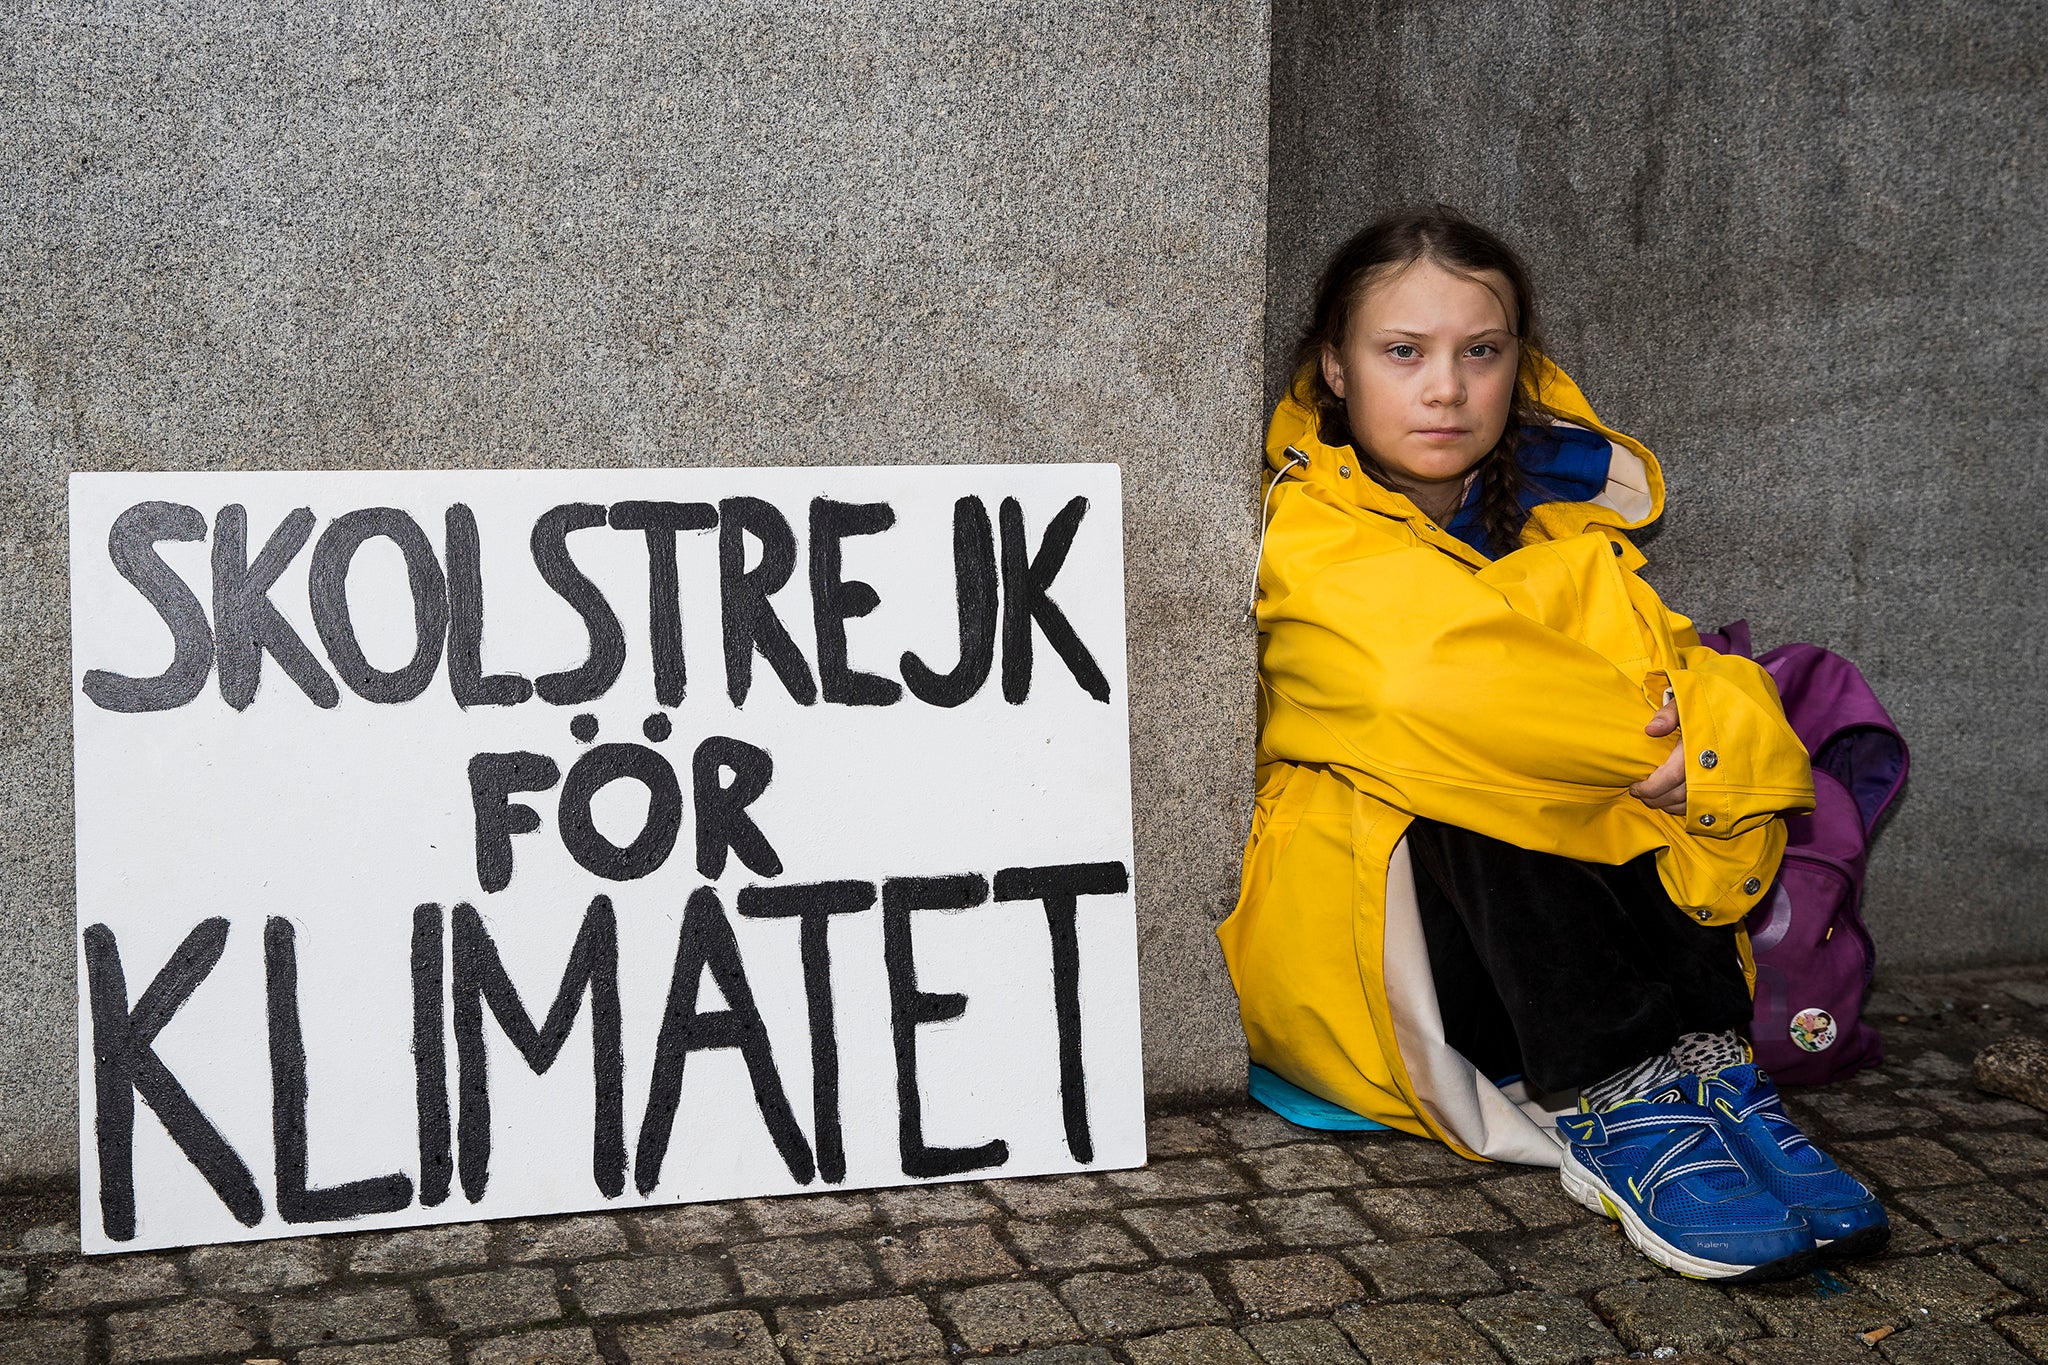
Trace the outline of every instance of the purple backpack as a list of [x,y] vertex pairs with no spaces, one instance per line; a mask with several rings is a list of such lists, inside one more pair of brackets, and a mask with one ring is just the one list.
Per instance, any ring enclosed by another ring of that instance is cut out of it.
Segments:
[[[1874,963],[1874,946],[1860,913],[1869,838],[1878,820],[1904,784],[1908,763],[1907,745],[1858,669],[1847,659],[1812,644],[1793,642],[1756,657],[1776,682],[1788,719],[1812,758],[1816,805],[1812,815],[1787,817],[1789,841],[1779,878],[1746,920],[1757,970],[1752,1040],[1758,1063],[1784,1083],[1810,1085],[1835,1081],[1883,1061],[1882,1039],[1861,1014]],[[1725,653],[1752,656],[1748,623],[1736,622],[1702,641]]]

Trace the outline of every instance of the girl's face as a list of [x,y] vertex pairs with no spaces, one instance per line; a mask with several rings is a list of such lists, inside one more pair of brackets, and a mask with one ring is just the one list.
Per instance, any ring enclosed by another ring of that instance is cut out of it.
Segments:
[[1378,464],[1390,483],[1404,492],[1444,493],[1448,484],[1459,483],[1501,438],[1515,394],[1519,351],[1509,310],[1513,292],[1506,278],[1494,270],[1461,276],[1423,258],[1369,285],[1352,310],[1341,348],[1326,347],[1321,364],[1327,384],[1343,402],[1358,447]]

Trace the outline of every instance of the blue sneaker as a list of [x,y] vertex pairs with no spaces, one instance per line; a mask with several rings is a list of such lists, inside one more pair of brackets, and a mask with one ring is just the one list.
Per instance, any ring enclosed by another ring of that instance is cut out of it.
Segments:
[[1817,1148],[1785,1113],[1776,1088],[1765,1072],[1751,1062],[1722,1069],[1698,1081],[1700,1102],[1715,1115],[1729,1149],[1773,1196],[1806,1220],[1822,1253],[1830,1257],[1866,1255],[1883,1249],[1890,1237],[1888,1215],[1877,1197]]
[[1806,1221],[1767,1191],[1730,1152],[1712,1113],[1671,1091],[1652,1100],[1631,1100],[1602,1111],[1563,1116],[1555,1120],[1567,1143],[1561,1172],[1564,1190],[1578,1203],[1619,1221],[1628,1240],[1653,1261],[1690,1278],[1741,1283],[1788,1278],[1805,1273],[1815,1260],[1816,1240]]

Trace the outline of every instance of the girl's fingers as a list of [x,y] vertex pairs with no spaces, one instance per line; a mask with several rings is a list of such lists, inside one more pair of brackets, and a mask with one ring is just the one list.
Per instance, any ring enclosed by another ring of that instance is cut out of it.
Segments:
[[1678,715],[1675,702],[1666,702],[1655,714],[1652,719],[1645,727],[1646,733],[1652,736],[1662,736],[1675,732],[1680,728]]
[[1630,793],[1653,808],[1673,812],[1682,812],[1685,804],[1685,787],[1684,756],[1682,750],[1675,751],[1647,777],[1630,788]]

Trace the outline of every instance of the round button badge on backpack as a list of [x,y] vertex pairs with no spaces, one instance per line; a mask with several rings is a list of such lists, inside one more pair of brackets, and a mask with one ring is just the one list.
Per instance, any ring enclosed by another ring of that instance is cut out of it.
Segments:
[[1798,1011],[1791,1019],[1788,1031],[1792,1042],[1801,1049],[1810,1053],[1818,1053],[1830,1047],[1837,1039],[1838,1027],[1832,1015],[1825,1009],[1814,1007]]

